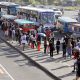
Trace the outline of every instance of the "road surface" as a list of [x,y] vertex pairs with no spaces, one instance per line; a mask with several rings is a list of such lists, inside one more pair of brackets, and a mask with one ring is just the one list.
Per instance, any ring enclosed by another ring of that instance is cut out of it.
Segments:
[[36,65],[31,64],[29,61],[19,54],[19,53],[8,46],[0,40],[0,80],[54,80],[51,78],[46,74],[42,71],[36,67],[34,66]]

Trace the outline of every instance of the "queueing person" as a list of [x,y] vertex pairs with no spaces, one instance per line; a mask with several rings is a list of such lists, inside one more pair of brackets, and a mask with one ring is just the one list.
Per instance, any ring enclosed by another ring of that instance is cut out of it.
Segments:
[[35,43],[36,45],[36,39],[35,34],[33,34],[32,39],[32,47],[34,50],[34,44],[36,47]]
[[67,48],[67,56],[71,58],[72,54],[72,46],[70,38],[68,41]]
[[50,37],[49,41],[49,45],[50,51],[50,57],[53,57],[54,46],[53,45],[53,41]]
[[12,32],[12,43],[15,39],[15,29],[13,27]]
[[77,60],[76,65],[76,79],[72,79],[75,80],[79,80],[80,76],[80,56]]
[[60,48],[60,41],[59,38],[56,42],[56,46],[57,54],[59,54]]
[[26,35],[24,32],[23,35],[21,37],[21,43],[23,47],[23,52],[26,44],[27,44]]
[[72,46],[72,49],[75,47],[76,43],[74,39],[72,38],[71,42]]
[[44,53],[46,53],[47,47],[47,39],[48,38],[44,37]]
[[73,50],[76,45],[76,43],[74,39],[72,37],[71,41],[72,47],[72,53],[73,55]]
[[38,51],[40,51],[41,41],[41,36],[39,35],[37,35],[37,45]]
[[75,72],[76,68],[77,60],[79,57],[79,51],[78,50],[74,50],[73,53],[74,58],[73,56],[74,62],[73,71],[71,72]]
[[54,34],[55,33],[51,32],[50,37],[53,41],[53,46],[54,44]]
[[63,41],[62,45],[63,57],[66,57],[66,46],[67,46],[65,41]]

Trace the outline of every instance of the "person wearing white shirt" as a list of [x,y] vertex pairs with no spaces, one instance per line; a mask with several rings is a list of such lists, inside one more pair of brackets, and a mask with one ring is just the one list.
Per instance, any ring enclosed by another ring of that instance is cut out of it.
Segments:
[[23,35],[21,37],[21,43],[23,46],[23,52],[24,50],[25,44],[27,44],[26,35],[24,32]]

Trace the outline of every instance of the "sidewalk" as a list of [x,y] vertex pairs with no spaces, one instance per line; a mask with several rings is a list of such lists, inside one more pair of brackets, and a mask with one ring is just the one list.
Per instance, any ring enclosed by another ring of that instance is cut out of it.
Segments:
[[32,49],[26,46],[26,47],[25,51],[22,51],[21,45],[20,47],[16,41],[13,41],[13,43],[10,41],[8,41],[9,43],[21,51],[32,59],[39,64],[44,67],[53,74],[63,80],[73,80],[75,77],[75,73],[72,73],[73,67],[72,68],[73,64],[73,60],[68,58],[69,59],[66,59],[62,58],[62,52],[61,50],[59,55],[56,55],[56,51],[54,51],[54,55],[53,58],[50,58],[49,54],[48,53],[46,54],[43,53],[43,46],[41,46],[41,51],[37,51],[36,47],[35,49]]

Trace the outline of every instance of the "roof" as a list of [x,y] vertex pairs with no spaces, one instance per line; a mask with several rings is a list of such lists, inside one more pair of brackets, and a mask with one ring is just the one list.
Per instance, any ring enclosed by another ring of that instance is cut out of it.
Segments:
[[77,20],[75,19],[69,18],[71,17],[67,17],[61,16],[63,17],[59,17],[58,20],[62,22],[68,23],[77,22]]
[[10,2],[0,2],[0,5],[5,6],[16,6],[19,5],[11,2]]
[[17,22],[16,23],[21,25],[28,24],[34,24],[34,22],[28,20],[22,19],[17,19],[13,21]]
[[12,20],[17,18],[17,16],[9,15],[2,15],[3,18],[8,19],[12,19]]
[[53,10],[49,9],[40,8],[34,7],[24,6],[20,6],[17,8],[21,9],[30,10],[41,12],[53,12]]

